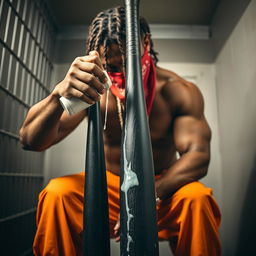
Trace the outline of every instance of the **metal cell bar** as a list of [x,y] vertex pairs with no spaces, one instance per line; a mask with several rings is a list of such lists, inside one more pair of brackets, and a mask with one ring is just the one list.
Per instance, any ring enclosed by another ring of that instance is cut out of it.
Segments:
[[9,91],[1,85],[0,84],[0,89],[10,96],[14,99],[20,103],[26,108],[28,108],[26,109],[30,108],[30,105],[29,105],[21,99]]
[[4,48],[3,52],[2,61],[1,65],[3,65],[1,71],[2,73],[0,75],[1,78],[0,83],[6,87],[8,87],[7,80],[8,82],[8,69],[10,62],[11,55],[9,51],[5,48]]
[[37,73],[37,68],[39,59],[39,55],[37,54],[39,54],[39,50],[38,46],[35,46],[34,61],[32,69],[33,67],[33,72],[38,78]]
[[35,92],[35,88],[36,84],[35,86],[35,81],[33,78],[30,84],[30,90],[28,91],[28,95],[29,93],[30,99],[29,104],[32,105],[34,104],[35,100],[35,95],[34,97]]
[[4,223],[4,222],[8,221],[24,216],[35,212],[36,211],[36,207],[32,208],[28,210],[23,211],[14,215],[13,215],[3,218],[0,219],[0,224]]
[[24,91],[24,98],[25,102],[27,102],[30,106],[30,89],[32,85],[32,78],[30,74],[27,74],[27,78],[26,82],[28,83],[25,84]]
[[[5,1],[2,1],[4,0],[0,1],[0,17],[2,17],[3,3]],[[0,20],[1,20],[1,19],[0,18]]]
[[[41,46],[41,45],[37,40],[37,39],[33,34],[29,27],[28,26],[24,21],[24,17],[23,19],[21,16],[16,10],[10,2],[9,3],[9,4],[15,14],[18,18],[20,22],[21,23],[23,24],[26,30],[30,35],[35,42],[36,44],[40,49],[45,56],[47,60],[48,60],[50,64],[51,63],[49,55],[48,56],[44,49],[46,49]],[[25,13],[27,9],[26,10],[27,6],[27,1],[25,1],[25,7],[23,15]]]
[[2,8],[2,12],[0,18],[0,38],[4,39],[5,34],[6,30],[6,22],[8,14],[8,7],[9,7],[7,3],[5,2],[3,2]]
[[44,85],[31,71],[22,60],[18,57],[16,53],[10,49],[10,48],[4,41],[0,39],[0,43],[12,54],[15,58],[26,70],[40,85],[47,93],[51,93],[50,92],[46,86],[44,86]]
[[37,35],[38,42],[41,42],[42,31],[43,21],[43,17],[41,18],[39,18],[39,21],[38,24],[39,22]]
[[32,74],[33,72],[33,65],[35,54],[35,42],[34,40],[30,38],[31,42],[29,50],[29,53],[27,55],[27,59],[28,57],[27,61],[29,69],[29,71],[30,69]]
[[10,7],[9,6],[8,11],[7,18],[5,26],[4,40],[6,43],[8,34],[9,31],[10,21],[12,8]]
[[17,31],[18,21],[18,17],[17,16],[13,18],[15,18],[14,24],[12,37],[11,44],[11,49],[13,49],[14,51],[15,39]]
[[9,62],[7,74],[7,79],[6,86],[7,90],[11,91],[12,93],[13,91],[13,85],[11,83],[11,79],[12,75],[11,71],[12,67],[13,57],[14,56],[10,55],[9,60]]
[[38,10],[36,7],[33,20],[32,30],[33,34],[35,37],[36,39],[37,37],[38,29],[39,17],[40,19]]
[[14,27],[15,19],[15,14],[12,9],[13,8],[9,7],[11,11],[10,12],[10,17],[8,21],[7,21],[8,23],[7,22],[6,26],[8,25],[8,31],[6,31],[6,38],[5,42],[10,46],[11,46],[12,40],[12,36]]
[[2,134],[15,139],[18,140],[19,140],[19,136],[18,135],[8,131],[1,129],[0,130],[0,134]]
[[54,20],[50,14],[48,7],[46,3],[46,1],[36,1],[36,4],[40,13],[43,18],[47,23],[48,24],[46,24],[51,34],[54,34],[57,29],[57,26]]
[[7,173],[0,172],[0,177],[24,177],[37,178],[42,179],[45,177],[42,174],[38,173],[17,173],[5,172]]
[[25,37],[26,33],[25,35],[25,31],[24,27],[25,28],[23,24],[21,24],[20,37],[19,43],[18,46],[17,56],[20,58],[22,49],[22,43],[24,39],[23,37]]
[[19,84],[17,84],[21,81],[18,80],[19,73],[21,70],[19,69],[20,65],[19,62],[16,61],[15,71],[13,77],[14,75],[14,85],[13,94],[18,96],[19,94],[19,90],[17,89],[21,89],[19,87]]

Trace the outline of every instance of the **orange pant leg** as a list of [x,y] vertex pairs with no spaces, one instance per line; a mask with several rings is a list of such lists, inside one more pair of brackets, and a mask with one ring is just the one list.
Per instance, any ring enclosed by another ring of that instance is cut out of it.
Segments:
[[[84,172],[81,173],[52,179],[39,196],[36,221],[37,223],[37,231],[34,240],[33,249],[34,255],[46,256],[73,256],[82,254],[82,240],[83,218],[84,183]],[[113,229],[118,217],[119,211],[119,177],[107,171],[109,203],[110,236],[114,238]]]
[[[163,201],[158,208],[158,218],[159,238],[165,240],[169,240],[176,255],[219,255],[220,247],[218,237],[218,228],[220,220],[220,215],[217,204],[211,195],[211,189],[204,187],[200,182],[194,182],[185,186],[176,192],[171,199]],[[84,178],[83,172],[79,174],[66,176],[59,178],[53,179],[40,194],[37,212],[37,231],[34,242],[34,255],[81,255],[82,234],[83,204]],[[110,234],[113,238],[113,228],[116,222],[119,212],[119,177],[107,171],[109,206]]]
[[37,231],[34,240],[33,251],[36,256],[52,255],[56,256],[61,255],[61,256],[70,255],[80,255],[81,251],[82,237],[81,239],[82,227],[84,179],[84,174],[80,174],[70,175],[58,178],[52,179],[43,191],[40,193],[36,219],[37,225]]
[[170,199],[162,201],[158,208],[158,219],[159,239],[164,240],[169,240],[171,248],[176,256],[216,256],[221,255],[221,249],[218,231],[221,217],[218,205],[212,195],[212,189],[205,187],[201,182],[192,182],[179,189]]

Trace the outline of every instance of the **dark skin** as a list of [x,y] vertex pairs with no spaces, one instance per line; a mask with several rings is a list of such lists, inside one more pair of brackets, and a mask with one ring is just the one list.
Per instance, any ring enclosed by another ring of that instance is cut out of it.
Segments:
[[[153,153],[155,174],[163,174],[155,182],[156,195],[162,199],[170,197],[181,187],[191,182],[198,180],[206,175],[210,158],[210,149],[211,131],[204,115],[204,105],[203,98],[198,88],[193,84],[185,80],[173,72],[156,66],[157,80],[156,93],[149,118],[149,122]],[[90,56],[78,57],[72,64],[64,79],[57,85],[49,96],[35,105],[30,109],[20,130],[21,143],[25,149],[42,151],[59,142],[77,127],[87,114],[86,110],[71,116],[64,112],[59,102],[60,96],[71,97],[76,97],[88,103],[93,103],[97,101],[101,102],[102,116],[104,117],[106,95],[103,84],[105,79],[102,70],[106,63],[102,56],[103,48],[98,52],[91,52]],[[119,175],[120,171],[120,157],[121,129],[118,117],[115,97],[110,93],[109,100],[107,129],[104,133],[104,139],[106,167],[109,171]],[[118,72],[122,71],[122,56],[117,44],[112,44],[107,53],[107,68]],[[146,48],[150,51],[150,35],[148,34],[142,39],[141,50],[142,54]],[[177,160],[175,151],[178,151],[181,157]],[[117,222],[116,231],[117,236],[119,226]]]

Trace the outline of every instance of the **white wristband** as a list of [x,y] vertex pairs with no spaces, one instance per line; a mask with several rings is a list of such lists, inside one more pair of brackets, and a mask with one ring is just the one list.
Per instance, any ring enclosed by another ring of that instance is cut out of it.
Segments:
[[[62,106],[65,111],[67,111],[69,115],[73,115],[91,106],[93,104],[89,104],[77,98],[68,98],[62,97],[59,99]],[[112,83],[106,71],[104,70],[103,72],[107,78],[107,82],[103,85],[106,87],[104,88],[108,90],[112,84]]]

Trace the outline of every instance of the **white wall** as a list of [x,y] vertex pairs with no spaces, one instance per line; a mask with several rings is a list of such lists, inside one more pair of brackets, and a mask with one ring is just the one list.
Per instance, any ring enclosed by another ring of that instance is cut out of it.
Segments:
[[222,225],[223,255],[256,255],[255,243],[256,239],[255,233],[256,221],[256,143],[255,135],[256,131],[256,59],[256,1],[254,0],[249,5],[219,54],[216,60],[216,82],[218,105],[219,126],[220,136],[220,145],[222,160],[223,171],[222,176],[223,203],[222,212],[223,216]]

